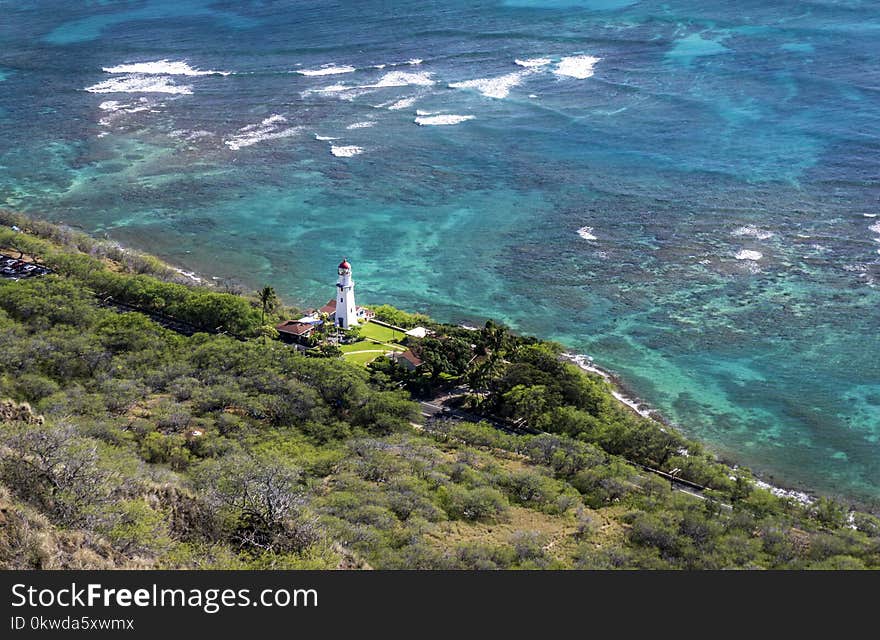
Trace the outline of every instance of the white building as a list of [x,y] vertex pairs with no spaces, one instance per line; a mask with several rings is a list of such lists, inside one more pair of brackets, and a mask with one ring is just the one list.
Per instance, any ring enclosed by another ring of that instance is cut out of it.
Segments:
[[354,296],[354,282],[351,276],[351,266],[346,258],[338,266],[338,277],[334,298],[330,299],[326,304],[318,309],[311,310],[307,316],[301,318],[298,322],[303,323],[320,324],[320,318],[322,314],[327,314],[334,325],[344,329],[349,329],[370,321],[374,317],[374,313],[366,308],[356,306]]
[[352,278],[352,271],[350,263],[344,258],[338,267],[338,280],[336,285],[337,291],[335,299],[336,304],[335,306],[334,323],[345,330],[358,325],[358,310],[355,303],[354,292],[354,288],[355,284]]

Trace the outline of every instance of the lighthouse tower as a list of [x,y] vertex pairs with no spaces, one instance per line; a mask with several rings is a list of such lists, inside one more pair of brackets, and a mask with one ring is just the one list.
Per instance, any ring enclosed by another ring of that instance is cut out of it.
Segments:
[[336,285],[337,291],[335,299],[336,301],[335,324],[343,329],[347,329],[358,325],[357,316],[357,308],[355,304],[354,293],[354,282],[351,276],[351,266],[345,257],[338,267],[338,280]]

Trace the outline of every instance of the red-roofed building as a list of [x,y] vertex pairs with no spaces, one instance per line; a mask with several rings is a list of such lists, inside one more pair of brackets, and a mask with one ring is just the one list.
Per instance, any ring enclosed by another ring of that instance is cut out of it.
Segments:
[[293,342],[305,345],[309,344],[309,340],[316,328],[315,324],[297,321],[289,320],[279,324],[275,327],[278,332],[281,339],[287,342]]
[[[336,317],[337,306],[338,302],[334,299],[329,301],[323,306],[316,310],[314,313],[319,314],[327,313],[328,314],[332,323],[338,325],[340,324]],[[374,312],[364,307],[356,306],[355,309],[355,316],[359,324],[361,323],[370,321],[374,316]]]
[[275,326],[282,340],[308,346],[312,343],[312,339],[317,329],[323,322],[321,316],[326,315],[330,317],[328,322],[342,329],[353,328],[372,319],[374,315],[373,311],[354,305],[354,282],[351,278],[351,264],[345,258],[338,266],[339,279],[337,285],[337,296],[330,300],[322,307],[308,311],[306,315],[297,320],[289,320]]
[[390,359],[398,365],[410,371],[413,371],[418,368],[423,364],[423,361],[410,350],[409,349],[403,352],[394,352],[389,355]]
[[337,307],[337,303],[335,299],[331,299],[323,306],[316,311],[319,313],[326,313],[331,316],[331,320],[335,315],[336,309]]

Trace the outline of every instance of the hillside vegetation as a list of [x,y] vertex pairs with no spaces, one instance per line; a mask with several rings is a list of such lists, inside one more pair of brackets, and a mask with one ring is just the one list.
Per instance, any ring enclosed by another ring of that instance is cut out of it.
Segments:
[[[310,357],[269,337],[261,327],[266,320],[256,299],[188,285],[160,263],[49,225],[2,213],[0,222],[23,229],[0,228],[0,250],[16,251],[53,269],[56,274],[17,281],[0,279],[0,568],[541,568],[880,568],[880,520],[823,498],[806,506],[757,488],[746,472],[721,465],[696,443],[629,412],[614,400],[606,383],[561,359],[559,346],[517,335],[490,321],[480,332],[434,323],[419,315],[435,333],[410,345],[426,364],[410,373],[381,358],[366,368],[335,357]],[[471,390],[463,399],[468,412],[527,426],[534,434],[514,435],[489,425],[439,419],[425,423],[412,396],[464,384]],[[680,492],[639,465],[667,470],[709,487],[700,498]],[[185,323],[189,331],[171,331],[169,319]],[[413,318],[386,307],[401,325]]]

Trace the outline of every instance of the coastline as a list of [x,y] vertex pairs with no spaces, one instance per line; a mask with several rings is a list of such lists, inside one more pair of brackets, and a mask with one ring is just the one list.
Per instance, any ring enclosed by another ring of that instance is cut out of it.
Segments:
[[[611,394],[616,400],[636,414],[646,419],[652,420],[660,424],[665,428],[681,431],[678,426],[666,418],[657,410],[638,398],[628,390],[623,380],[617,375],[596,365],[590,356],[583,354],[576,354],[565,352],[563,357],[584,371],[598,375],[608,382],[611,388]],[[815,505],[819,497],[807,489],[784,487],[779,486],[764,479],[761,474],[749,469],[755,485],[770,492],[777,497],[791,499],[805,506]],[[739,465],[723,460],[718,460],[733,470],[739,469]],[[708,446],[702,441],[703,446]]]
[[[589,355],[564,352],[563,357],[584,371],[600,376],[609,383],[611,395],[622,405],[640,417],[659,423],[665,429],[683,432],[680,427],[665,417],[655,408],[643,401],[628,388],[624,379],[612,371],[599,367]],[[135,247],[125,245],[111,238],[98,238],[78,226],[62,221],[55,222],[47,220],[42,221],[83,235],[97,243],[123,251],[156,259],[165,268],[186,280],[190,286],[215,288],[219,286],[217,277],[211,276],[173,264],[164,258],[146,253]],[[819,496],[807,488],[782,487],[767,480],[766,475],[748,468],[754,484],[758,487],[769,491],[777,497],[790,499],[806,506],[814,504],[818,501]],[[718,461],[734,471],[740,467],[735,462],[718,457]],[[834,496],[839,499],[844,499],[850,506],[859,502],[848,496]],[[43,220],[27,214],[15,213],[29,220]],[[463,328],[478,330],[480,328],[461,324]],[[713,451],[704,441],[695,438],[704,446]],[[242,286],[237,281],[230,284]]]
[[[36,214],[16,211],[0,206],[0,227],[6,224],[2,214],[23,218],[31,223],[41,223],[58,229],[63,232],[75,234],[88,239],[89,241],[102,248],[104,252],[116,251],[123,255],[128,255],[132,257],[145,257],[156,261],[162,268],[179,276],[178,282],[186,285],[213,288],[217,288],[222,282],[235,287],[244,287],[239,281],[206,275],[195,268],[190,269],[184,266],[171,262],[167,259],[156,254],[147,252],[134,245],[124,243],[114,238],[105,233],[103,238],[98,236],[75,223]],[[36,230],[32,230],[38,237],[42,237]],[[113,261],[114,257],[104,256]]]

